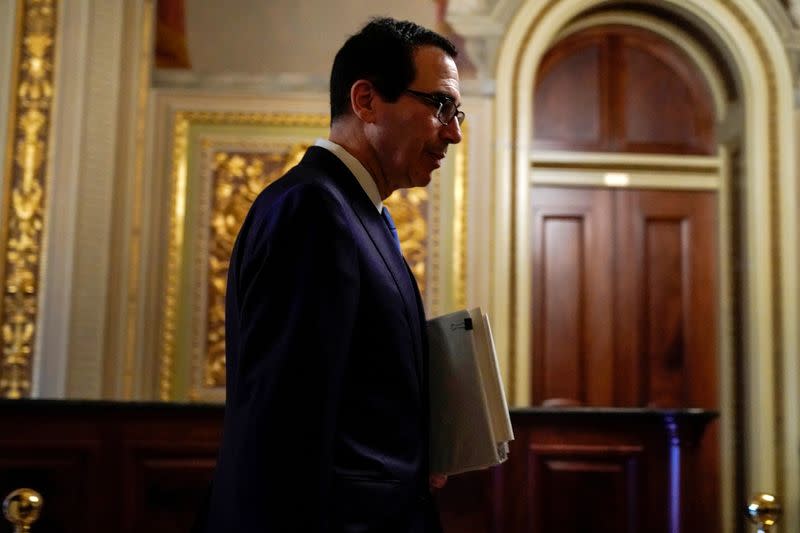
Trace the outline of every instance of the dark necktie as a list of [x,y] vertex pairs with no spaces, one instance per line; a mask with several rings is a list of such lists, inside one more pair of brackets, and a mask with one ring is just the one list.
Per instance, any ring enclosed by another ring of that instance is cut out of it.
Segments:
[[381,211],[381,215],[388,228],[392,234],[396,247],[402,256],[402,250],[400,244],[399,236],[393,220],[390,213],[388,209],[384,206]]

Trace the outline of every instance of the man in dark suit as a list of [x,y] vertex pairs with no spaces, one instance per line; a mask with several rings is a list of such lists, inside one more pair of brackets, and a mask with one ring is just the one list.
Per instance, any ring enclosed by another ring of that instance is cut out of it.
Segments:
[[206,532],[343,532],[420,533],[439,530],[438,518],[431,498],[431,488],[443,485],[444,478],[428,473],[428,395],[425,317],[417,285],[401,254],[394,227],[382,201],[398,188],[426,186],[451,145],[461,141],[459,81],[453,45],[442,36],[409,22],[376,18],[346,42],[335,58],[331,76],[331,136],[309,149],[300,163],[259,195],[242,226],[230,263],[226,302],[227,393],[224,434],[208,509]]

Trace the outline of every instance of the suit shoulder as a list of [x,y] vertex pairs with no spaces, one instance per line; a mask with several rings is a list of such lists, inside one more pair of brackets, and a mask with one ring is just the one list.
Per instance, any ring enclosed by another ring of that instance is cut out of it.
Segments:
[[266,214],[287,216],[295,212],[314,212],[318,211],[341,214],[349,209],[348,202],[333,180],[321,174],[304,172],[296,167],[289,172],[262,192],[254,204],[254,208]]
[[246,220],[241,229],[239,237],[247,243],[248,248],[260,246],[281,236],[296,237],[304,232],[303,228],[311,226],[324,227],[328,234],[350,234],[355,221],[352,208],[344,195],[335,185],[334,180],[316,172],[310,172],[300,167],[295,167],[260,193],[251,208]]
[[305,166],[299,165],[289,170],[286,174],[268,186],[259,196],[255,203],[263,204],[267,207],[288,202],[301,206],[307,203],[320,202],[324,204],[328,204],[332,207],[338,204],[343,208],[348,203],[342,190],[334,178],[319,170]]

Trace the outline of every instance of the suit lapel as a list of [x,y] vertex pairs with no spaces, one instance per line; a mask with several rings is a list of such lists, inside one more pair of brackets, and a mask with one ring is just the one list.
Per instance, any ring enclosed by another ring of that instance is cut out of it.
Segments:
[[424,333],[422,329],[423,314],[420,308],[419,292],[411,272],[402,256],[397,250],[393,237],[377,210],[350,171],[337,157],[324,148],[310,147],[300,164],[309,164],[321,168],[335,180],[339,188],[349,200],[352,208],[381,256],[385,265],[391,274],[400,294],[405,314],[412,331],[415,366],[418,382],[423,386],[423,350],[422,341]]
[[386,266],[390,272],[397,286],[402,299],[405,314],[412,330],[415,365],[418,379],[422,382],[422,337],[420,317],[417,307],[417,295],[418,291],[403,257],[398,251],[393,238],[380,215],[368,200],[365,207],[358,199],[354,199],[352,205],[362,224],[378,250]]

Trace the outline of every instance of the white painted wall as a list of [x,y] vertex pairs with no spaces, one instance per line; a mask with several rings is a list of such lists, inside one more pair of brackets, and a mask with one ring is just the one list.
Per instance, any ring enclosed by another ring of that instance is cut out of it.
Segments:
[[266,73],[298,73],[328,76],[334,55],[346,38],[357,31],[373,16],[389,16],[410,20],[433,29],[436,23],[436,3],[432,0],[344,0],[328,1],[306,0],[186,0],[187,35],[190,59],[195,72],[205,75],[233,74],[260,75]]

